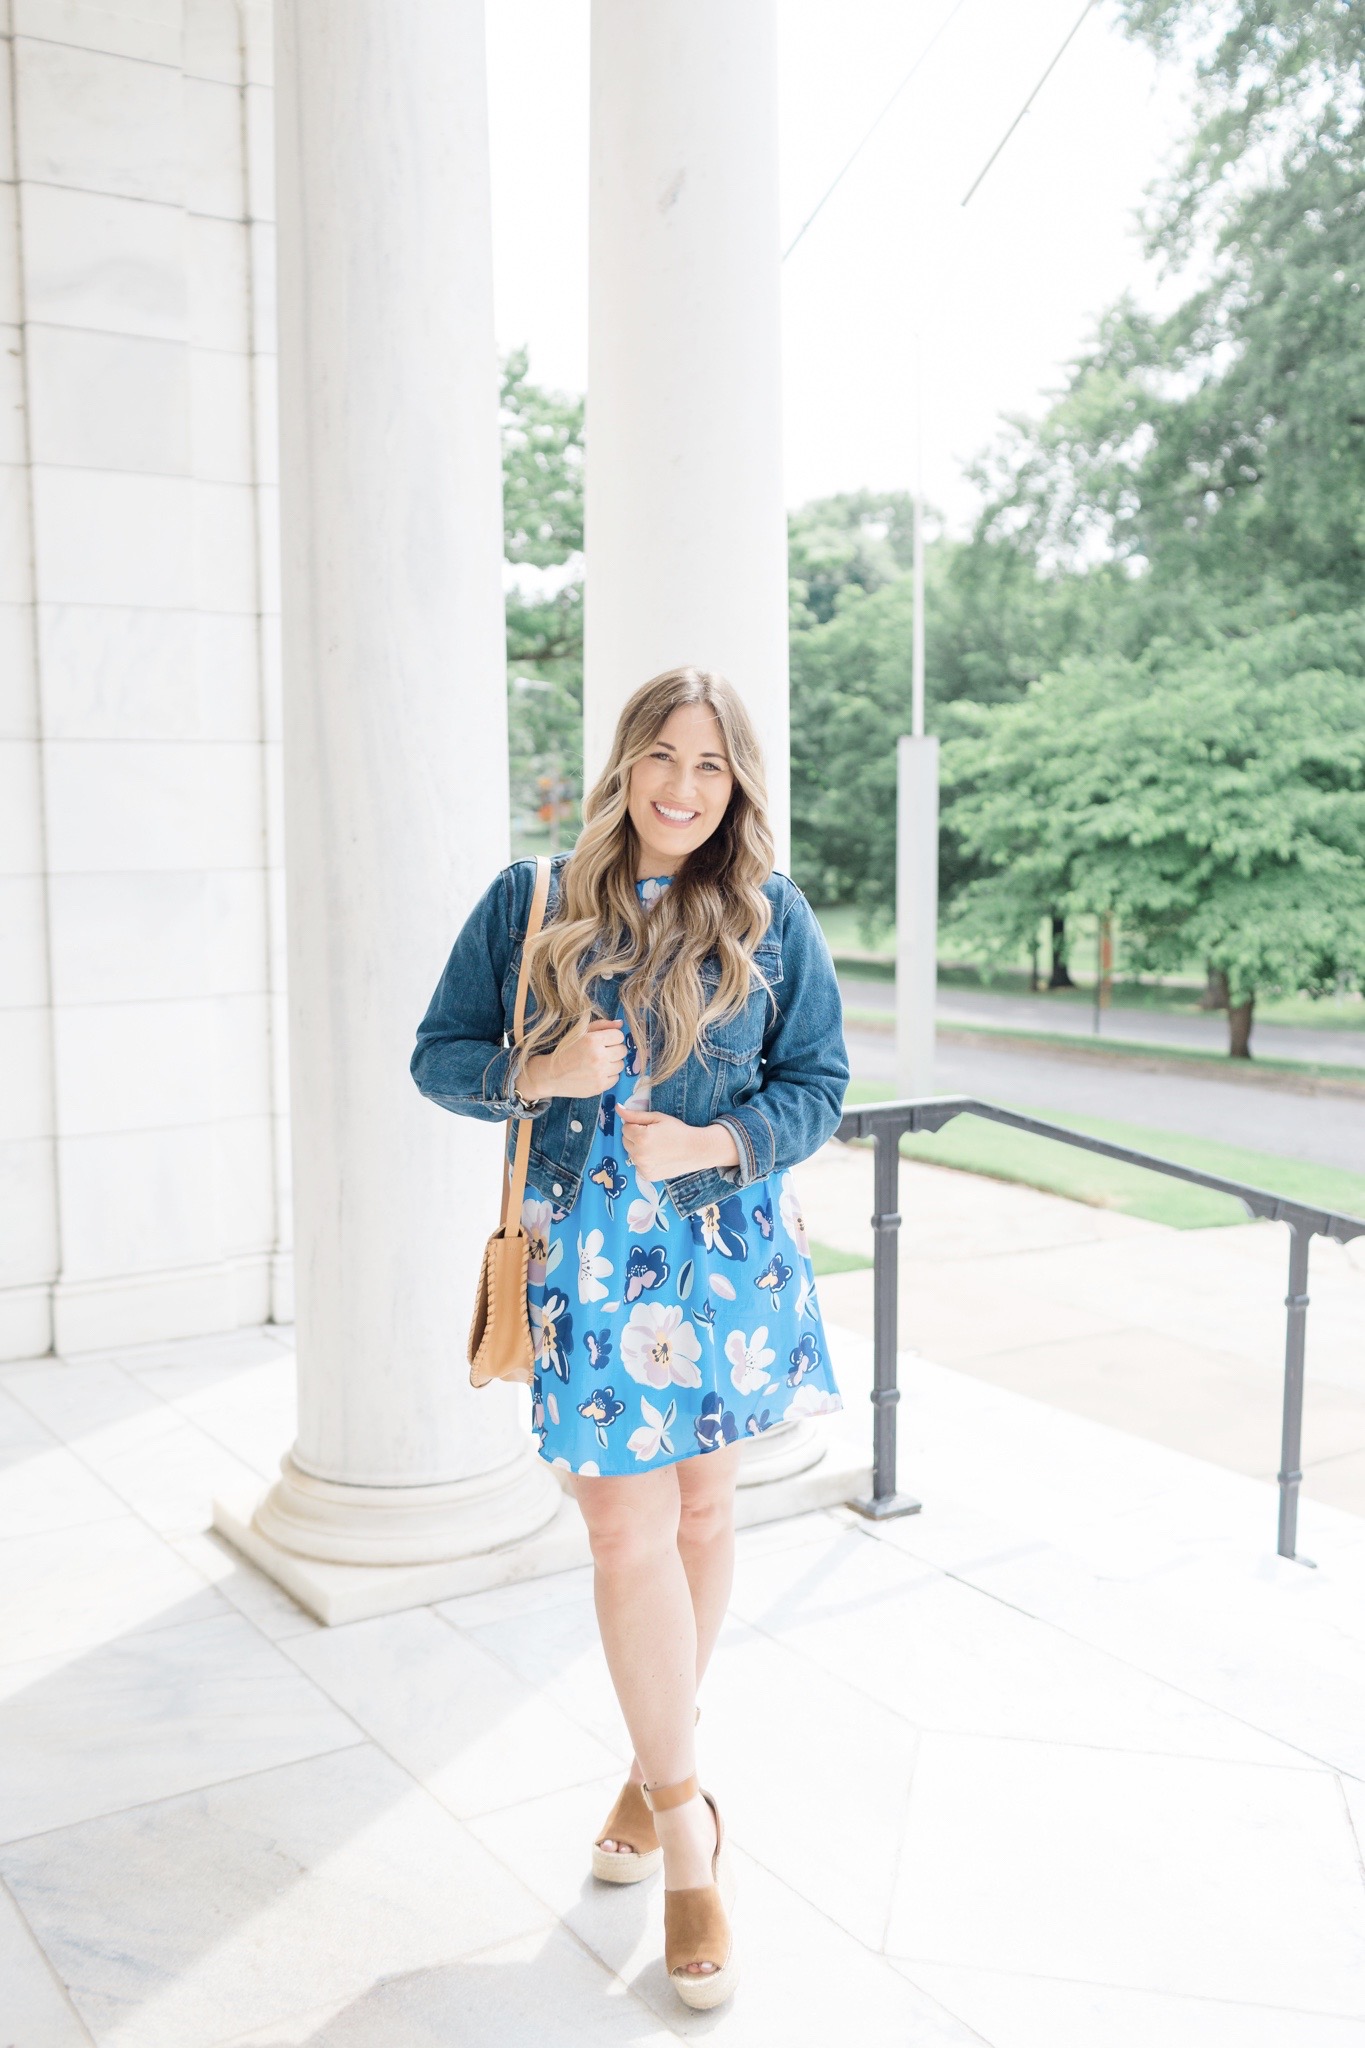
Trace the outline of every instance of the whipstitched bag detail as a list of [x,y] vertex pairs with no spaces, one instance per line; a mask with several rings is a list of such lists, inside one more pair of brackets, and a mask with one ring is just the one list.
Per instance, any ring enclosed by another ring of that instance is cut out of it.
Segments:
[[[487,1241],[477,1288],[467,1348],[471,1384],[477,1388],[496,1380],[530,1384],[534,1376],[534,1346],[527,1305],[530,1241],[520,1222],[528,1165],[532,1118],[518,1118],[518,1133],[510,1177],[504,1160],[502,1211],[499,1224]],[[541,928],[548,896],[552,862],[540,855],[518,980],[513,1029],[513,1044],[521,1043],[528,983],[529,943]]]

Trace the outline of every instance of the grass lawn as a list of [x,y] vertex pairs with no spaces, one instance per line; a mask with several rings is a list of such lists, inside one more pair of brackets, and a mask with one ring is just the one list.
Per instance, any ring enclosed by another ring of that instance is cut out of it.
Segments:
[[871,1268],[873,1261],[869,1256],[839,1250],[810,1238],[810,1252],[813,1270],[817,1278],[826,1275]]
[[[1074,1200],[1186,1229],[1248,1222],[1247,1212],[1233,1198],[975,1118],[961,1117],[937,1135],[903,1139],[903,1156],[1039,1188]],[[1008,1106],[1100,1138],[1166,1157],[1176,1162],[1337,1211],[1365,1217],[1365,1174],[1288,1160],[1251,1150],[1105,1119],[1058,1115],[1052,1111],[1014,1104]],[[874,1083],[852,1083],[847,1098],[851,1104],[886,1099],[886,1090]]]
[[[841,971],[867,979],[894,979],[895,930],[886,931],[870,949],[859,934],[857,911],[848,905],[822,908],[816,914]],[[1301,1028],[1365,1031],[1365,997],[1356,991],[1316,999],[1302,994],[1258,998],[1255,1008],[1256,1020]],[[1135,980],[1120,976],[1111,984],[1114,1005],[1201,1017],[1198,1002],[1203,983],[1197,975],[1182,978]],[[975,964],[941,962],[938,976],[940,988],[985,989],[1003,995],[1029,995],[1027,967],[997,968],[988,977]],[[1074,950],[1073,967],[1079,986],[1038,995],[1041,1026],[1049,1006],[1074,1004],[1089,1007],[1093,1002],[1093,948],[1080,944]]]

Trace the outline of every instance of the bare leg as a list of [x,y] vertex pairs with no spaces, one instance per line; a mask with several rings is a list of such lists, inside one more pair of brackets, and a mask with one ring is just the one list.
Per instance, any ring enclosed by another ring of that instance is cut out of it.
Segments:
[[[578,1476],[575,1491],[587,1525],[593,1555],[595,1603],[604,1650],[614,1687],[648,1784],[673,1784],[695,1772],[694,1731],[698,1636],[691,1589],[679,1547],[681,1496],[676,1465],[653,1472],[611,1477]],[[710,1883],[715,1830],[709,1807],[698,1797],[654,1818],[664,1856],[665,1884],[677,1889]]]
[[[699,1686],[723,1624],[733,1578],[735,1540],[734,1502],[741,1446],[737,1444],[679,1461],[674,1467],[681,1497],[677,1544],[691,1593],[697,1641],[697,1680]],[[634,1783],[642,1783],[644,1775],[638,1757],[633,1757],[629,1777]],[[602,1847],[627,1852],[628,1845],[604,1841]]]

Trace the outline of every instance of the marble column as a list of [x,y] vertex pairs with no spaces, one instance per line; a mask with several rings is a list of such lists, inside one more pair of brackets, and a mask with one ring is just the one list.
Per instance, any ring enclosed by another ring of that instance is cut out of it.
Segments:
[[[638,684],[667,667],[688,663],[724,671],[739,689],[756,720],[766,759],[778,868],[789,862],[789,732],[787,535],[782,482],[776,36],[774,0],[651,0],[592,0],[585,614],[585,784],[605,763],[619,709]],[[808,1422],[780,1425],[745,1447],[743,1484],[787,1479],[823,1456],[824,1435]]]
[[605,761],[619,708],[637,685],[668,666],[689,663],[721,669],[737,685],[755,717],[766,754],[779,867],[789,864],[787,545],[782,483],[775,8],[772,0],[592,0],[586,529],[585,776],[590,783]]
[[[351,1613],[433,1597],[444,1582],[391,1568],[431,1567],[513,1545],[554,1518],[563,1495],[533,1451],[511,1388],[470,1389],[464,1347],[478,1260],[497,1205],[502,1128],[439,1113],[415,1091],[407,1068],[416,1027],[464,915],[509,854],[500,486],[482,8],[478,0],[279,0],[276,16],[283,669],[283,773],[299,1402],[298,1437],[279,1480],[249,1519],[221,1504],[218,1525],[320,1612],[340,1612],[323,1587],[327,1566],[351,1568]],[[354,1593],[355,1568],[378,1567],[384,1588]]]

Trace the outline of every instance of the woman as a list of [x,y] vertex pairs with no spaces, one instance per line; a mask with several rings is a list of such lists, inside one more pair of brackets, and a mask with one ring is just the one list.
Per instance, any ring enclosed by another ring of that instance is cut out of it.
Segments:
[[520,1047],[507,1044],[535,871],[527,860],[501,871],[465,924],[420,1030],[411,1070],[420,1089],[447,1109],[489,1119],[534,1117],[523,1224],[532,1242],[528,1298],[537,1351],[531,1411],[541,1457],[567,1470],[591,1540],[597,1613],[608,1667],[636,1753],[630,1776],[593,1849],[596,1876],[631,1883],[664,1864],[666,1964],[681,1998],[695,2008],[721,2004],[736,1983],[720,1811],[695,1778],[695,1695],[725,1614],[734,1563],[734,1494],[741,1443],[786,1419],[839,1409],[792,1168],[838,1128],[848,1073],[840,997],[828,949],[804,895],[774,869],[761,751],[739,695],[723,677],[682,667],[643,685],[623,708],[608,764],[583,804],[584,826],[572,853],[555,857],[545,927],[530,945],[528,1026]]

